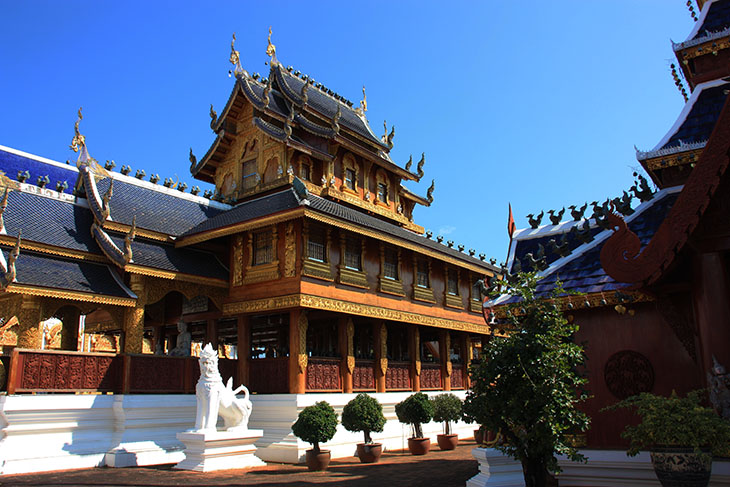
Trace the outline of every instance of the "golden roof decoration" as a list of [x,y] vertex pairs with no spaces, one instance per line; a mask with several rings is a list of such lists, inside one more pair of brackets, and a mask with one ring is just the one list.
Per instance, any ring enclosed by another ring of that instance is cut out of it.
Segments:
[[269,29],[268,38],[268,44],[266,50],[266,54],[270,57],[272,58],[272,63],[276,62],[276,47],[271,41],[272,32],[272,28],[270,25]]
[[357,114],[361,116],[362,117],[364,117],[365,113],[367,110],[367,98],[366,94],[365,85],[364,84],[362,90],[363,96],[363,100],[360,101],[360,106],[355,110]]

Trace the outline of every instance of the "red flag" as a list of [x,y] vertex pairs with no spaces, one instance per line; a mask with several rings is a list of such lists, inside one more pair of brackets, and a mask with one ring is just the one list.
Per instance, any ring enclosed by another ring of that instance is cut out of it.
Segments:
[[516,228],[511,207],[511,202],[509,205],[509,212],[508,223],[507,228],[510,239],[512,238],[514,231],[515,233]]

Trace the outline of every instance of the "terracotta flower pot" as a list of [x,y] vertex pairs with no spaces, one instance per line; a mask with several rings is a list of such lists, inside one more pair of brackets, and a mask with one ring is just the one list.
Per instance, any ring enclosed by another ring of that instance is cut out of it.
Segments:
[[409,450],[412,455],[424,455],[429,452],[430,448],[430,438],[408,438],[408,446]]
[[367,444],[363,443],[359,443],[357,446],[357,455],[359,458],[361,463],[377,463],[382,455],[382,444],[378,443]]
[[326,469],[330,462],[330,450],[322,450],[318,453],[311,449],[307,450],[305,455],[306,463],[309,471],[321,471]]
[[650,453],[652,464],[658,479],[663,487],[706,487],[709,483],[711,472],[712,457],[707,451],[703,454],[695,453],[692,448],[656,447]]
[[437,441],[438,445],[441,450],[454,450],[458,444],[458,434],[437,434]]

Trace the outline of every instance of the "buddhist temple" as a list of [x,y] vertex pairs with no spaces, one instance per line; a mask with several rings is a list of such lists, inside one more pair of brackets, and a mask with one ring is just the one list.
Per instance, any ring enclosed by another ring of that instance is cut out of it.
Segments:
[[[604,407],[641,392],[669,395],[675,389],[679,394],[713,386],[729,378],[723,370],[730,362],[730,317],[728,277],[730,175],[727,170],[730,151],[730,109],[727,104],[730,46],[730,0],[698,1],[699,15],[686,41],[672,44],[676,60],[670,67],[685,104],[676,121],[669,121],[666,135],[649,151],[637,150],[636,157],[650,178],[634,173],[634,183],[615,198],[590,202],[567,202],[563,209],[529,214],[527,228],[513,232],[505,276],[524,270],[539,272],[539,292],[546,296],[560,282],[565,290],[581,294],[566,293],[555,302],[581,327],[574,340],[584,343],[587,357],[586,370],[592,397],[583,407],[592,419],[590,430],[580,440],[589,458],[594,449],[618,451],[611,461],[623,462],[626,441],[618,436],[626,424],[635,419],[630,412],[600,412]],[[495,325],[512,298],[504,296],[485,302],[485,319]],[[639,485],[637,479],[624,478],[626,485]],[[728,407],[714,402],[719,413]],[[585,485],[576,480],[568,485]],[[608,458],[604,451],[599,458]]]
[[[61,163],[0,146],[0,169],[4,173],[0,245],[3,249],[0,307],[3,359],[9,393],[41,391],[190,392],[195,368],[166,356],[195,354],[195,348],[209,341],[220,349],[221,364],[255,393],[451,390],[467,388],[467,365],[490,330],[481,317],[481,296],[474,282],[499,270],[482,255],[434,237],[413,221],[415,206],[429,207],[436,187],[433,180],[423,196],[410,191],[402,183],[424,178],[425,154],[400,165],[391,159],[395,128],[376,136],[366,119],[367,97],[355,104],[279,60],[269,33],[267,77],[249,73],[242,65],[233,39],[231,43],[232,92],[218,113],[210,107],[211,147],[199,160],[190,150],[191,176],[212,187],[204,192],[142,170],[99,163],[92,156],[94,143],[83,135],[83,111],[79,109],[71,147],[79,155],[76,164]],[[60,353],[32,353],[41,349],[117,353],[94,360]],[[41,324],[56,317],[55,326]]]

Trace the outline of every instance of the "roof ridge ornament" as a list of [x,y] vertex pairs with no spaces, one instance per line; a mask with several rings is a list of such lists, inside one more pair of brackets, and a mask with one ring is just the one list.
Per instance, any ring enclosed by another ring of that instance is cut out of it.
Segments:
[[113,186],[114,180],[110,178],[110,184],[102,199],[102,206],[101,210],[102,214],[102,217],[104,221],[109,219],[110,215],[110,207],[109,203],[111,198],[113,194]]
[[235,50],[235,46],[236,36],[234,31],[232,35],[231,48],[231,53],[229,57],[229,61],[234,67],[233,73],[229,69],[229,78],[232,73],[238,79],[249,74],[247,72],[242,66],[240,60],[240,55],[239,51]]
[[420,180],[424,175],[423,167],[425,163],[425,152],[423,152],[420,160],[417,165],[417,179]]
[[79,153],[76,164],[77,168],[79,168],[84,165],[89,167],[90,171],[95,177],[102,178],[107,178],[111,177],[110,173],[92,157],[90,155],[87,148],[85,136],[80,133],[79,126],[82,119],[83,121],[82,107],[79,107],[78,112],[78,118],[74,125],[74,136],[69,147],[72,150]]
[[192,173],[198,162],[196,157],[193,152],[192,148],[190,148],[189,155],[189,160],[191,163],[190,170]]
[[427,190],[427,196],[426,196],[430,206],[433,202],[434,201],[433,194],[435,187],[435,180],[432,179],[432,182],[430,186]]
[[331,127],[335,134],[339,134],[340,128],[339,121],[341,117],[342,113],[341,111],[341,107],[338,103],[338,108],[331,122]]
[[216,111],[214,109],[213,104],[210,104],[210,109],[209,114],[211,118],[211,122],[210,123],[211,129],[215,130],[214,128],[218,120],[218,116]]
[[362,90],[363,96],[363,100],[360,101],[360,106],[354,111],[362,118],[366,117],[365,116],[365,112],[367,111],[367,99],[365,85],[363,85]]
[[412,154],[409,157],[409,159],[405,165],[405,169],[406,171],[410,171],[410,169],[413,163]]
[[276,47],[271,41],[272,32],[272,28],[270,25],[268,36],[268,44],[266,49],[266,53],[271,59],[271,65],[279,64],[276,56]]
[[16,270],[15,263],[20,254],[21,234],[20,229],[17,236],[16,243],[10,254],[6,265],[3,257],[0,261],[0,268],[3,272],[2,276],[0,276],[0,290],[5,290],[10,284],[16,280]]
[[7,207],[8,203],[8,197],[10,189],[6,185],[2,201],[0,204],[0,234],[5,234],[7,233],[5,228],[3,214]]
[[125,249],[123,255],[125,265],[132,262],[133,252],[132,253],[131,243],[134,239],[136,235],[136,214],[133,218],[131,227],[124,240],[124,245]]

